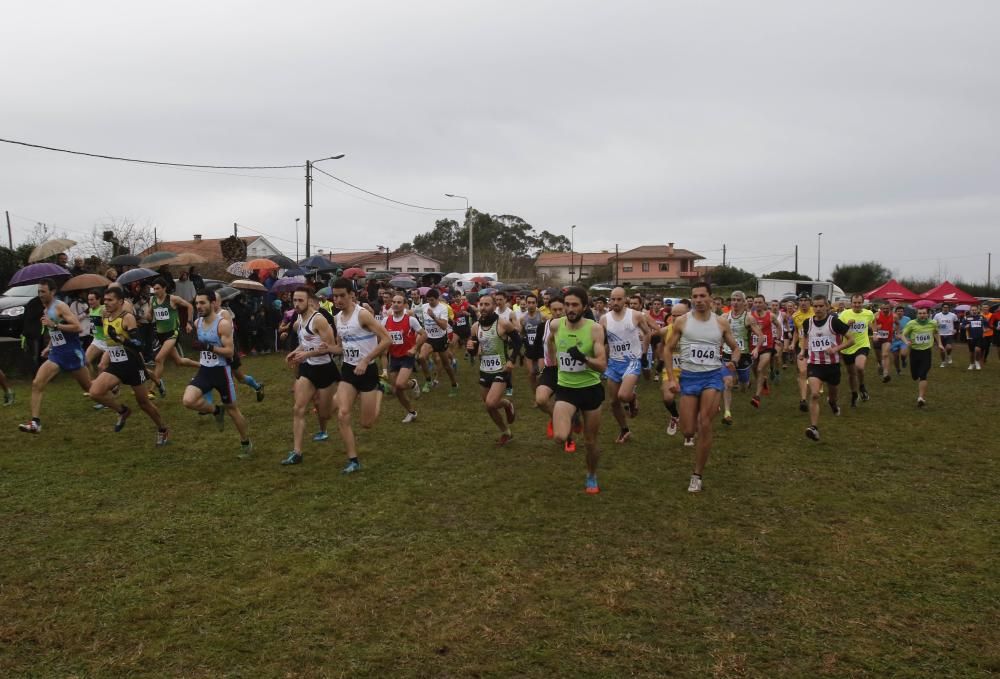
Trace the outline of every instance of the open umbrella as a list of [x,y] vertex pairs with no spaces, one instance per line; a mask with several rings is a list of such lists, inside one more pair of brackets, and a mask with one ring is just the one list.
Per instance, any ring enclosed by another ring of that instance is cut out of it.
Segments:
[[343,277],[349,279],[363,278],[366,274],[363,270],[357,267],[352,267],[345,270],[342,274]]
[[323,272],[334,271],[340,268],[338,265],[322,255],[315,255],[298,262],[299,266],[306,267]]
[[196,265],[205,264],[209,261],[204,257],[195,253],[189,252],[185,252],[177,255],[171,260],[165,263],[170,266],[177,266],[186,267]]
[[[270,270],[284,268],[272,259],[264,258],[259,258],[246,262],[244,266],[246,269],[251,271],[262,270]],[[290,266],[295,266],[294,261]]]
[[145,257],[139,262],[139,266],[149,268],[159,267],[168,264],[179,255],[176,253],[169,251],[157,251]]
[[480,296],[483,295],[491,295],[496,293],[498,291],[494,288],[484,288],[479,291]]
[[418,291],[422,297],[423,296],[427,294],[427,293],[431,288],[426,286],[418,287]]
[[277,293],[293,291],[306,283],[305,277],[301,276],[293,276],[278,279],[271,288],[271,293]]
[[428,272],[421,275],[421,280],[424,284],[433,285],[440,283],[443,278],[443,274],[439,272]]
[[287,269],[288,268],[293,268],[298,265],[295,261],[288,257],[281,254],[275,254],[267,258],[279,265],[279,268]]
[[366,278],[376,280],[387,280],[396,277],[397,273],[398,272],[394,272],[385,270],[369,272],[366,273]]
[[153,278],[159,275],[157,272],[147,268],[136,268],[119,275],[116,281],[120,285],[125,286],[137,281]]
[[258,292],[267,292],[267,288],[262,284],[256,281],[243,279],[238,279],[231,282],[229,286],[238,290]]
[[69,271],[56,264],[43,262],[39,263],[30,264],[17,271],[11,278],[9,282],[9,286],[33,284],[47,278],[60,278],[64,277],[68,278],[72,275]]
[[332,294],[332,288],[328,286],[321,289],[317,291],[316,296],[321,299],[328,299]]
[[283,274],[283,277],[300,276],[305,276],[312,272],[297,266],[292,268],[286,269]]
[[242,278],[248,277],[253,272],[247,268],[245,262],[235,262],[226,267],[226,271],[232,275]]
[[416,287],[416,283],[410,278],[394,278],[389,281],[389,285],[395,288],[404,289],[411,289]]
[[498,286],[498,290],[505,292],[517,292],[521,290],[521,286],[516,284],[505,283]]
[[925,299],[916,301],[913,305],[914,308],[919,309],[925,308],[930,309],[935,307],[936,303],[930,300]]
[[229,301],[242,294],[242,291],[231,286],[226,285],[217,289],[216,292],[221,301]]
[[471,282],[476,283],[482,285],[487,285],[491,283],[491,279],[483,276],[472,277]]
[[963,312],[967,312],[971,310],[971,305],[966,304],[962,304],[955,307],[955,311]]
[[111,284],[110,279],[97,274],[87,273],[73,277],[60,287],[60,291],[66,292],[104,288]]
[[119,255],[111,259],[109,263],[113,266],[138,266],[141,260],[141,258],[135,255],[127,254]]
[[65,251],[77,244],[76,241],[69,239],[54,239],[36,246],[29,256],[28,263],[34,263],[43,260]]

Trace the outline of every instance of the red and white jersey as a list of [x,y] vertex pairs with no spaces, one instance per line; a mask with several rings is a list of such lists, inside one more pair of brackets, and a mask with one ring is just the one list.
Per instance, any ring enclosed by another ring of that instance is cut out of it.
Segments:
[[661,309],[658,315],[650,310],[647,315],[657,329],[661,329],[667,325],[667,317],[665,309]]
[[840,360],[839,352],[830,355],[827,350],[840,344],[842,334],[848,330],[848,326],[831,314],[825,319],[817,323],[816,317],[803,320],[803,324],[807,341],[807,363],[817,365],[825,365],[838,364]]
[[775,345],[775,339],[773,321],[773,317],[770,311],[766,311],[763,315],[759,315],[754,312],[750,312],[760,328],[762,336],[759,336],[751,331],[750,335],[750,339],[752,347],[762,349],[772,349]]
[[399,358],[407,355],[410,350],[414,347],[417,336],[422,329],[421,323],[412,315],[405,313],[398,319],[391,313],[382,321],[390,337],[391,343],[389,350],[390,356]]

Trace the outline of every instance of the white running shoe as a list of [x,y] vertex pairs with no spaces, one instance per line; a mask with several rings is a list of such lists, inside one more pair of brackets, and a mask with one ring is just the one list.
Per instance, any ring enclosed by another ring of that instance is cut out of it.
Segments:
[[975,366],[974,364],[970,364],[967,370],[971,371],[975,370]]
[[688,447],[693,447],[695,446],[695,442],[694,437],[685,437],[683,446]]
[[953,360],[951,356],[950,355],[947,359],[947,361],[948,365],[952,365],[953,361]]
[[403,418],[402,423],[411,423],[417,419],[417,411],[412,411],[407,413],[405,417]]
[[676,435],[678,428],[679,418],[671,417],[668,425],[667,432],[668,435],[672,436]]
[[941,362],[939,366],[939,368],[945,368],[946,366],[946,362]]
[[413,385],[411,389],[415,399],[419,399],[422,395],[422,391],[419,382],[415,379],[411,379]]
[[979,361],[975,362],[975,369],[978,370],[982,370],[982,366],[981,365]]
[[688,492],[693,493],[701,492],[703,487],[702,480],[700,476],[692,473],[689,484],[688,488]]
[[924,407],[926,405],[926,401],[924,398],[918,397],[917,400],[917,407],[920,408]]

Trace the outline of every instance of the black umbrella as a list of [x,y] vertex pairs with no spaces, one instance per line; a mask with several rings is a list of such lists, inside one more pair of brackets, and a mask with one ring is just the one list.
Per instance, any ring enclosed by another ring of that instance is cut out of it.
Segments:
[[340,268],[337,264],[325,257],[320,255],[315,255],[302,260],[298,263],[300,267],[308,268],[323,272],[334,271]]
[[268,256],[267,259],[269,259],[279,266],[279,267],[284,269],[293,268],[297,267],[297,263],[289,258],[283,255],[277,254],[279,255]]
[[141,258],[135,255],[128,254],[125,254],[112,258],[109,263],[114,266],[138,266],[141,260]]
[[521,290],[521,286],[514,284],[503,284],[498,287],[499,291],[508,292],[517,292]]
[[225,285],[218,288],[216,292],[222,301],[229,301],[239,296],[242,292],[242,291],[227,285]]
[[416,283],[412,279],[406,278],[395,278],[389,281],[389,285],[395,288],[404,289],[411,289],[416,287]]
[[159,275],[158,272],[145,268],[136,268],[119,275],[116,281],[120,285],[125,286],[134,282],[156,277]]
[[304,267],[299,267],[297,266],[292,268],[286,269],[284,272],[283,277],[296,276],[305,276],[310,274],[311,272],[306,270]]
[[443,277],[443,274],[439,272],[429,272],[422,275],[421,279],[424,285],[434,285],[439,284]]

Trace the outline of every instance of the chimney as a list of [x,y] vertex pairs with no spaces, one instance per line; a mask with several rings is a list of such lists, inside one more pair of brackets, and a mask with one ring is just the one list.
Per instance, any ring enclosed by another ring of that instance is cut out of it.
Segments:
[[194,234],[193,237],[194,241],[201,241],[202,239],[202,235],[200,234]]
[[674,253],[674,244],[673,242],[669,242],[667,248],[668,246],[668,256],[672,256]]

